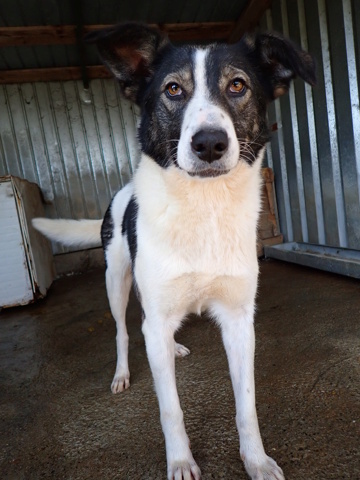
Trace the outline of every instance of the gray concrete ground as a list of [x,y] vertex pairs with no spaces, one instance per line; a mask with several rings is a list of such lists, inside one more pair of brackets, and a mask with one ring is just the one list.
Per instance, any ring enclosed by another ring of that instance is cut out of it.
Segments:
[[[1,372],[0,406],[1,422],[0,447],[0,479],[11,480],[65,479],[69,480],[164,479],[166,470],[164,444],[158,417],[158,409],[141,333],[141,314],[136,300],[132,298],[129,314],[131,389],[122,394],[111,395],[110,386],[115,366],[115,325],[109,313],[102,270],[81,275],[63,278],[54,283],[47,299],[31,306],[2,311],[0,318],[0,350]],[[360,281],[273,261],[262,261],[256,325],[257,340],[256,371],[258,414],[265,447],[284,469],[287,480],[360,479]],[[194,456],[202,470],[204,479],[247,479],[239,458],[237,434],[234,421],[234,403],[226,360],[217,327],[204,318],[192,318],[178,334],[177,339],[191,349],[191,356],[176,361],[179,392]]]

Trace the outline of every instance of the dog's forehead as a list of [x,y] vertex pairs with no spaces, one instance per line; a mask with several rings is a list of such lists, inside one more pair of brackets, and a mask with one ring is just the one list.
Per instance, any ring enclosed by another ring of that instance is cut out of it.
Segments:
[[212,44],[207,46],[198,46],[190,45],[174,47],[166,51],[157,64],[156,69],[161,77],[165,77],[172,73],[177,74],[189,80],[194,78],[194,73],[201,63],[202,74],[208,78],[219,79],[219,76],[228,76],[231,72],[231,67],[246,71],[250,69],[246,51],[240,47],[234,48],[233,46],[218,44]]
[[160,57],[155,64],[155,68],[159,74],[164,76],[172,72],[188,71],[192,70],[193,66],[193,60],[196,49],[197,48],[193,46],[189,46],[177,47],[171,46],[173,47],[166,49],[163,53],[162,51]]

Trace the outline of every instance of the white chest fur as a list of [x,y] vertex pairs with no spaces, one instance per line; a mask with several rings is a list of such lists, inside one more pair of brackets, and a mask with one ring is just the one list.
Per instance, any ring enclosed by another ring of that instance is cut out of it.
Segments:
[[175,167],[164,169],[160,167],[150,158],[143,156],[134,180],[135,193],[139,207],[137,225],[138,253],[135,266],[135,273],[140,289],[156,288],[161,291],[170,289],[172,296],[190,296],[191,304],[214,296],[221,297],[223,289],[230,297],[236,294],[230,284],[242,283],[252,278],[256,285],[257,269],[256,246],[256,228],[260,204],[260,169],[262,157],[251,166],[241,161],[229,174],[209,179],[194,178]]

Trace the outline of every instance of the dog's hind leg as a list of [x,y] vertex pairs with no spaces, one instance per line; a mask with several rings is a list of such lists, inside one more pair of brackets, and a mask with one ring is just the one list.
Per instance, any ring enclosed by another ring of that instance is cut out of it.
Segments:
[[178,357],[184,357],[190,354],[190,350],[186,347],[183,345],[176,342],[175,343],[175,356]]
[[128,302],[132,281],[132,277],[130,255],[125,241],[122,237],[119,241],[108,246],[106,253],[108,261],[106,272],[106,285],[109,302],[112,314],[116,322],[117,333],[116,337],[117,355],[117,361],[115,374],[111,386],[111,391],[115,394],[121,392],[130,386],[130,376],[128,364],[128,335],[126,327],[126,309]]

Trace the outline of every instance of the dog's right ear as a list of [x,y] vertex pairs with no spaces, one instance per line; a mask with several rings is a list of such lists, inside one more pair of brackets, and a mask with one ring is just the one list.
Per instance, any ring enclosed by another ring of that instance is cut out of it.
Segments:
[[158,30],[142,24],[132,23],[128,23],[92,32],[85,37],[85,41],[88,43],[96,44],[102,61],[119,81],[122,92],[125,97],[136,102],[139,89],[143,82],[152,75],[152,64],[159,50],[169,43],[169,39]]

